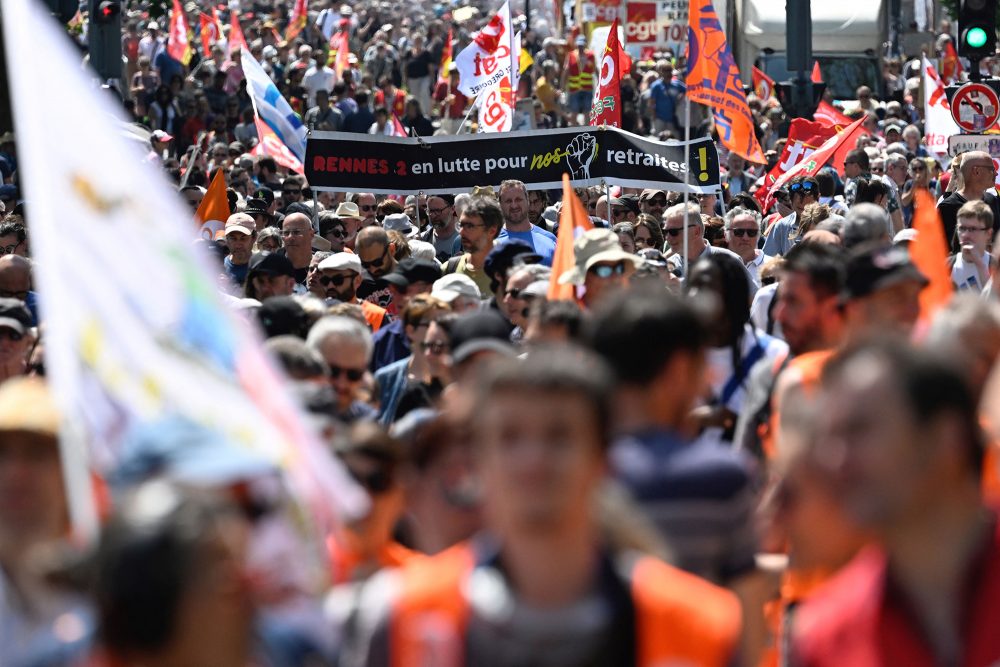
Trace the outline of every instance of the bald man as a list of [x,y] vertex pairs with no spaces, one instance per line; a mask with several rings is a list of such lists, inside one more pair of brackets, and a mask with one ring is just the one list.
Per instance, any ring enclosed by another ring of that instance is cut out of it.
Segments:
[[281,233],[283,241],[283,247],[279,252],[285,255],[291,262],[295,270],[295,282],[305,287],[309,267],[313,253],[312,244],[314,232],[310,218],[302,213],[292,213],[284,218],[282,222]]
[[946,240],[953,253],[961,251],[955,232],[957,221],[957,212],[964,204],[970,201],[983,200],[993,212],[993,236],[1000,227],[1000,200],[995,193],[995,182],[997,175],[995,163],[988,153],[980,151],[972,151],[962,154],[961,171],[963,187],[947,195],[937,206],[943,225]]

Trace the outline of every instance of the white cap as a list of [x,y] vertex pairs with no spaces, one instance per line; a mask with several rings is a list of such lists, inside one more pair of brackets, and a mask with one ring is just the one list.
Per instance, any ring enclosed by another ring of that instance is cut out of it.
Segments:
[[454,273],[445,276],[434,282],[432,286],[431,296],[440,299],[446,303],[450,303],[460,296],[481,300],[482,296],[479,288],[473,280],[464,274]]
[[531,283],[526,287],[521,290],[521,295],[525,296],[545,298],[547,297],[550,284],[548,280],[539,280]]
[[334,254],[321,262],[317,267],[319,271],[332,270],[345,270],[352,271],[358,274],[362,274],[362,268],[360,259],[356,254],[345,252],[334,253]]
[[918,235],[918,230],[911,228],[906,228],[896,233],[893,239],[893,244],[897,244],[901,242],[911,242],[917,239]]

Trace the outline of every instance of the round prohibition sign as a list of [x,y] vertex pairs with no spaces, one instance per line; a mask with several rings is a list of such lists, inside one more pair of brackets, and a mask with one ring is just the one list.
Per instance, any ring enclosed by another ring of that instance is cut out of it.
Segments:
[[988,86],[980,83],[971,82],[964,85],[956,92],[951,104],[951,110],[954,120],[963,131],[970,132],[979,132],[988,129],[994,125],[1000,117],[1000,100],[994,90]]

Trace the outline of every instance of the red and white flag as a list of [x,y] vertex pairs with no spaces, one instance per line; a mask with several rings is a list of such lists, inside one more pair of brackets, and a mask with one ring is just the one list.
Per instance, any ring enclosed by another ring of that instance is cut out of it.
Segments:
[[783,151],[776,165],[765,175],[763,185],[757,190],[755,197],[762,207],[768,199],[769,192],[780,177],[787,171],[802,161],[808,158],[826,141],[837,134],[838,130],[820,123],[800,118],[796,118],[791,121],[788,134]]
[[259,141],[252,151],[253,155],[258,156],[267,155],[272,157],[278,164],[299,174],[304,173],[304,165],[295,155],[278,137],[270,127],[255,115],[255,123],[258,134]]
[[174,59],[186,65],[190,62],[193,52],[190,41],[191,31],[186,15],[179,0],[174,0],[170,18],[169,33],[167,47],[168,54]]
[[519,63],[521,48],[521,33],[517,33],[514,38],[514,42],[510,50],[509,74],[505,76],[499,81],[482,91],[478,99],[478,132],[483,133],[503,132],[510,131],[513,126],[521,68],[513,63]]
[[249,51],[239,20],[238,11],[234,9],[231,12],[231,25],[228,43],[230,57],[235,49],[239,48],[243,51]]
[[922,59],[922,69],[924,89],[924,116],[925,122],[924,131],[926,148],[937,155],[948,155],[948,137],[952,135],[961,134],[961,130],[957,125],[952,116],[947,96],[945,92],[945,84],[925,55]]
[[604,125],[619,128],[621,127],[621,94],[620,87],[621,73],[631,70],[631,60],[622,47],[618,32],[620,28],[616,17],[609,31],[607,41],[599,65],[599,80],[590,115],[590,126]]
[[392,131],[389,136],[394,136],[405,137],[409,136],[407,129],[403,125],[397,115],[393,112],[391,119]]
[[483,29],[475,35],[472,42],[456,56],[455,60],[460,76],[458,90],[470,98],[474,98],[487,89],[497,85],[506,77],[510,78],[512,62],[511,52],[513,41],[509,3],[505,2],[498,12]]

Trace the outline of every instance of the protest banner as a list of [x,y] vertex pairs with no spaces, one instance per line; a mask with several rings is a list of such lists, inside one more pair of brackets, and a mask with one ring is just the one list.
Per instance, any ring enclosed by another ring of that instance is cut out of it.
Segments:
[[627,2],[624,23],[626,43],[638,55],[638,49],[645,49],[661,51],[669,50],[676,54],[684,53],[687,45],[689,0],[660,0],[648,1]]
[[[530,189],[561,188],[562,173],[569,173],[575,187],[604,184],[703,193],[719,190],[719,166],[717,149],[709,136],[688,142],[655,142],[615,128],[571,128],[489,135],[401,138],[333,132],[313,132],[307,141],[305,174],[313,190],[344,191],[372,191],[386,194],[449,193],[467,192],[477,185],[495,185],[506,179],[521,179]],[[685,185],[685,174],[690,168],[689,185]]]

